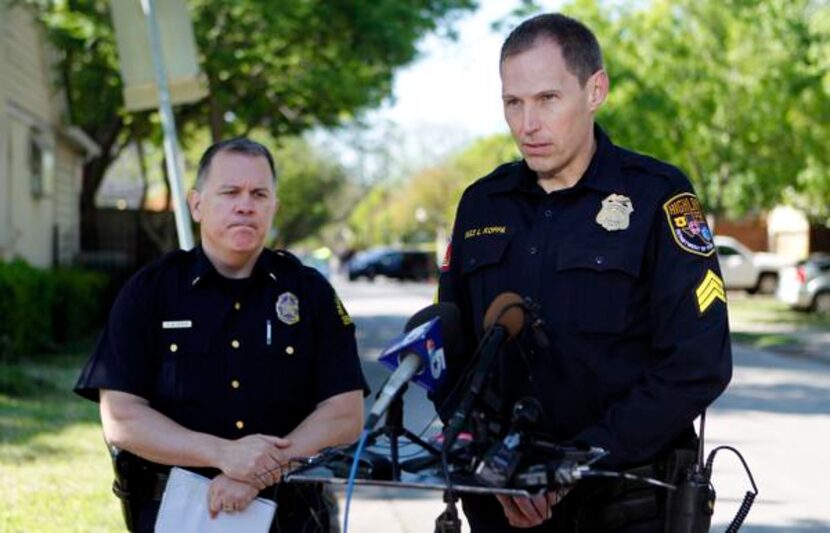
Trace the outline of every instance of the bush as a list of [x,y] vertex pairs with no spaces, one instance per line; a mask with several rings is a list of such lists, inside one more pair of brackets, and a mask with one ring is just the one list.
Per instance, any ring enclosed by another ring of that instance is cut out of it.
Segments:
[[106,285],[106,279],[101,275],[74,269],[43,270],[34,268],[19,259],[8,263],[0,263],[0,356],[7,358],[53,350],[59,346],[82,338],[101,324],[100,295]]

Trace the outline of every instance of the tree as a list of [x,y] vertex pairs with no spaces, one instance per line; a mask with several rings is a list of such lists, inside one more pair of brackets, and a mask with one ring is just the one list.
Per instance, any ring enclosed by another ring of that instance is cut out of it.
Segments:
[[[246,133],[263,127],[276,137],[299,133],[315,125],[336,125],[353,114],[376,105],[390,94],[394,70],[415,58],[418,38],[451,22],[455,16],[474,7],[474,0],[376,0],[372,2],[312,0],[277,2],[265,0],[189,0],[195,32],[210,90],[209,99],[176,109],[177,123],[182,131],[188,131],[188,124],[209,125],[213,139]],[[70,118],[102,147],[102,155],[84,166],[81,207],[83,247],[90,249],[95,210],[94,197],[109,164],[132,139],[148,137],[152,124],[147,113],[129,115],[123,107],[115,44],[107,0],[28,0],[38,8],[49,35],[59,52],[57,80],[68,93]]]
[[276,150],[274,156],[277,163],[279,208],[276,218],[277,240],[281,246],[286,246],[314,234],[330,220],[332,212],[336,209],[335,203],[339,197],[339,192],[346,182],[346,175],[344,170],[339,164],[317,152],[302,138],[294,137],[284,141],[283,145]]
[[[475,180],[486,175],[500,164],[517,159],[520,155],[509,134],[490,136],[477,140],[442,164],[427,168],[415,173],[398,185],[381,184],[374,187],[355,208],[349,220],[350,227],[355,235],[361,236],[360,242],[354,243],[361,247],[376,244],[391,244],[392,236],[398,241],[407,243],[429,241],[435,235],[450,228],[453,222],[457,205],[463,190]],[[383,225],[384,231],[378,230]]]
[[[830,216],[830,151],[825,147],[830,131],[830,4],[827,0],[653,0],[625,5],[597,0],[574,0],[562,10],[588,24],[604,45],[605,64],[612,80],[610,97],[597,118],[618,143],[679,165],[690,177],[709,212],[738,214],[771,207],[785,198],[796,202],[815,215]],[[518,14],[524,16],[539,10],[535,2],[525,0]]]

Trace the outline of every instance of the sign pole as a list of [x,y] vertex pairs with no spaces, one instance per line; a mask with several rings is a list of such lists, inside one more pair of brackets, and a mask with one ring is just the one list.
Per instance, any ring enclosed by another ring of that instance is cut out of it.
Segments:
[[184,167],[179,144],[170,97],[166,69],[162,53],[158,23],[156,17],[155,0],[140,0],[147,22],[150,42],[159,99],[159,109],[164,139],[163,144],[172,198],[178,239],[180,248],[188,250],[194,246],[194,240],[189,212],[184,195],[182,180]]

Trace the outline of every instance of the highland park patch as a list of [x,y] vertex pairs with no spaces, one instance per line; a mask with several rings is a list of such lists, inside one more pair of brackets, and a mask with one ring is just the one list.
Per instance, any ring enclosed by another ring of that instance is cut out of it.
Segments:
[[694,194],[686,192],[676,195],[664,203],[663,208],[674,240],[681,249],[690,253],[706,257],[711,256],[715,250],[712,233],[708,226],[700,203]]

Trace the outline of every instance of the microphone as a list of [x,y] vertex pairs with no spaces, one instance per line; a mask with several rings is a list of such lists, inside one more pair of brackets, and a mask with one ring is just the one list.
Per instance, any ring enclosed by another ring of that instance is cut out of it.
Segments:
[[462,430],[477,400],[482,392],[493,361],[496,357],[504,343],[515,338],[523,328],[525,315],[524,300],[517,293],[506,292],[497,296],[487,309],[483,322],[485,332],[472,358],[475,363],[467,380],[465,390],[466,392],[444,430],[444,448],[449,451]]
[[450,303],[440,303],[426,307],[411,317],[405,328],[405,333],[400,336],[381,354],[379,361],[393,371],[385,383],[366,420],[365,429],[372,429],[379,419],[408,382],[412,381],[431,392],[441,385],[446,376],[447,367],[446,363],[447,357],[454,357],[459,351],[462,340],[460,334],[460,314],[457,307]]

